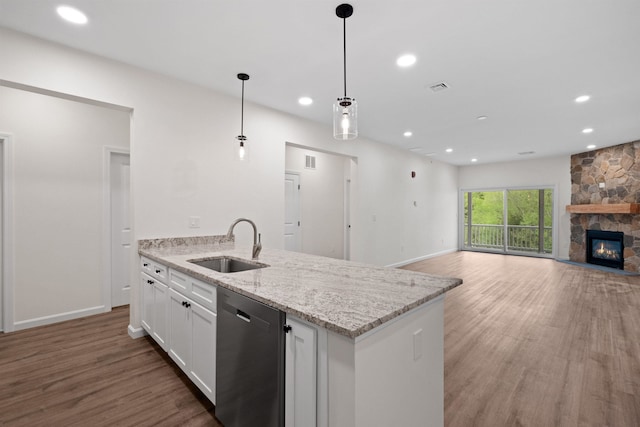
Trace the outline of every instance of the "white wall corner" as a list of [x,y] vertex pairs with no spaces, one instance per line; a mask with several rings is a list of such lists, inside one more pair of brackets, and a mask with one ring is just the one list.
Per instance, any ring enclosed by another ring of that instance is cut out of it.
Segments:
[[149,334],[141,327],[135,328],[131,325],[129,325],[128,328],[128,332],[129,336],[133,339],[137,339]]

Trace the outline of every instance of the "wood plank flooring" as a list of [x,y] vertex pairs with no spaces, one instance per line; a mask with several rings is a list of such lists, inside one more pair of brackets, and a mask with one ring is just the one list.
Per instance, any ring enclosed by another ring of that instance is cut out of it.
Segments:
[[120,307],[108,313],[8,334],[0,334],[0,426],[206,426],[222,426],[215,418],[213,406],[150,337],[133,340],[127,334],[129,319],[129,307]]
[[[640,278],[613,274],[543,259],[465,252],[458,252],[409,265],[407,269],[463,278],[464,284],[447,294],[445,301],[445,425],[449,427],[490,426],[640,426]],[[134,340],[127,335],[128,310],[125,306],[109,313],[9,334],[0,334],[0,426],[222,426],[214,417],[214,408],[158,346],[149,338]]]
[[409,265],[406,269],[463,278],[464,284],[445,296],[445,425],[449,427],[486,426],[640,426],[640,277],[619,275],[544,259],[466,252],[459,252]]

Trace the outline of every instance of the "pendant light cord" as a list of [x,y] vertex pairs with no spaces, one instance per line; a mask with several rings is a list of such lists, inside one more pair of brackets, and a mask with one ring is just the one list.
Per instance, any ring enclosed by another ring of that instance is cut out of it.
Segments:
[[343,48],[344,80],[344,96],[346,99],[347,95],[347,84],[346,75],[347,71],[346,60],[346,18],[343,18]]
[[242,80],[242,89],[241,108],[241,136],[244,136],[243,129],[243,120],[244,102],[244,80]]

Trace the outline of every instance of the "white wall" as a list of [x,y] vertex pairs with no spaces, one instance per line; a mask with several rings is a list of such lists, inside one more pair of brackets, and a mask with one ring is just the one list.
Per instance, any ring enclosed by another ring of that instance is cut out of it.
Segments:
[[[457,245],[456,210],[457,168],[418,157],[408,152],[360,138],[354,142],[340,143],[333,140],[330,128],[245,102],[245,132],[251,143],[251,161],[247,165],[231,161],[235,147],[240,100],[193,85],[57,45],[4,29],[0,29],[0,54],[3,58],[0,79],[131,108],[133,112],[131,143],[132,200],[134,235],[136,239],[160,237],[224,233],[235,218],[242,216],[255,219],[261,233],[264,247],[283,247],[285,145],[286,141],[358,158],[357,173],[352,179],[353,220],[352,237],[352,259],[377,264],[389,264],[422,257]],[[137,291],[134,287],[132,296],[131,325],[139,326]],[[249,227],[237,226],[237,241],[249,244],[251,239]],[[188,216],[201,216],[201,229],[188,229]],[[419,172],[415,181],[408,178],[411,170]],[[229,76],[229,84],[237,85],[236,76]],[[407,206],[412,199],[418,200],[418,207]],[[132,269],[131,283],[137,283]]]
[[571,203],[570,155],[557,157],[526,160],[515,162],[459,167],[459,185],[461,189],[465,190],[514,187],[554,186],[556,195],[556,203],[554,210],[557,228],[556,251],[556,258],[567,259],[570,242],[570,216],[566,213],[565,206]]
[[82,312],[92,308],[102,311],[109,302],[103,301],[102,286],[103,269],[110,267],[102,265],[103,159],[103,146],[129,148],[129,113],[0,86],[0,130],[13,136],[13,166],[14,304],[14,320],[18,328],[23,324],[30,325],[37,319],[62,313]]
[[[301,244],[301,252],[341,259],[344,257],[344,192],[345,180],[351,176],[348,166],[350,158],[291,146],[287,146],[285,166],[288,172],[295,172],[299,174],[301,188],[300,192]],[[316,169],[305,168],[306,155],[316,157]]]

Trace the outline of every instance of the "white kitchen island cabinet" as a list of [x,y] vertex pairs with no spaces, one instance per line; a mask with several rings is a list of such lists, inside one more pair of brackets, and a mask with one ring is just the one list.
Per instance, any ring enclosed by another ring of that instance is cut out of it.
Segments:
[[143,257],[141,260],[141,267],[140,280],[142,292],[142,311],[141,322],[142,326],[156,341],[166,352],[168,346],[168,309],[169,287],[165,283],[167,276],[167,268],[163,265]]
[[205,395],[215,404],[216,327],[216,313],[208,310],[197,303],[172,289],[170,289],[170,344],[168,352],[172,359],[188,376]]
[[[216,295],[206,296],[207,290],[222,287],[284,312],[290,329],[285,337],[285,413],[286,427],[367,427],[371,426],[440,427],[444,426],[444,294],[461,284],[462,280],[390,268],[380,267],[267,248],[262,250],[259,261],[267,267],[231,273],[221,273],[190,262],[218,257],[238,258],[250,261],[251,248],[237,248],[223,236],[196,237],[139,241],[139,254],[167,266],[170,271],[185,276],[170,280],[172,291],[181,288],[195,305],[192,280],[197,280],[205,294],[198,297],[211,301]],[[191,349],[192,354],[206,354],[207,350]]]
[[318,415],[317,400],[318,394],[323,395],[326,390],[322,390],[318,393],[318,328],[293,317],[287,317],[287,325],[289,329],[285,338],[285,426],[289,427],[310,425],[315,426]]

